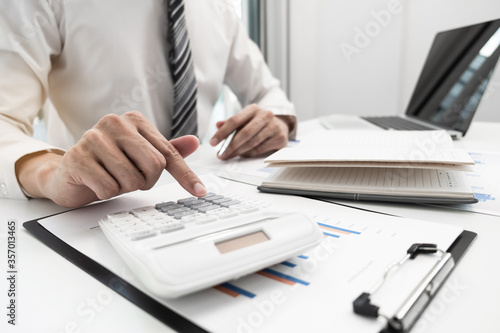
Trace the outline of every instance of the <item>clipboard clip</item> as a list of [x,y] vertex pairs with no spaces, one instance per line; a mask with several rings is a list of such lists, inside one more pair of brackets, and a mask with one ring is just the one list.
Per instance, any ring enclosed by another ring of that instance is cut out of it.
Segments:
[[[353,301],[353,309],[355,313],[363,316],[375,318],[380,317],[384,317],[387,321],[388,328],[397,332],[405,332],[409,331],[431,300],[455,265],[454,261],[450,253],[438,249],[436,244],[420,243],[415,243],[407,250],[407,254],[399,261],[392,264],[388,267],[383,276],[368,292],[364,292]],[[420,254],[432,254],[437,253],[438,251],[441,255],[436,263],[429,272],[417,286],[399,308],[393,316],[388,316],[380,313],[380,307],[372,303],[370,298],[384,283],[391,271],[401,266],[406,262],[415,258]]]

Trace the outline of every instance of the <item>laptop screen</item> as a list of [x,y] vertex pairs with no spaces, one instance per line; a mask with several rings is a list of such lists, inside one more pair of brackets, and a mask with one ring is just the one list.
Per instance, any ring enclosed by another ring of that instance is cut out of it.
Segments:
[[488,95],[487,87],[500,54],[500,19],[438,33],[435,38],[428,56],[407,109],[406,115],[442,127],[459,131],[464,134],[468,128],[481,99]]

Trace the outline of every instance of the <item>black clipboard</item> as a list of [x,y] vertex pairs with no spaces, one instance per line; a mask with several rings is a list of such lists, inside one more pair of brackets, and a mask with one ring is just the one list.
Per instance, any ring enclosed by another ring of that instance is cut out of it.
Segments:
[[200,327],[149,296],[108,269],[82,253],[78,251],[57,237],[38,223],[38,219],[29,221],[23,223],[23,227],[26,229],[44,244],[90,275],[134,304],[168,326],[176,331],[181,332],[205,333],[209,332]]
[[[436,244],[422,243],[416,243],[411,245],[403,259],[396,263],[390,266],[382,278],[370,291],[361,293],[353,302],[353,309],[356,314],[367,317],[375,318],[382,317],[386,319],[386,326],[382,329],[380,333],[409,332],[444,284],[447,279],[473,242],[478,234],[468,231],[463,231],[446,251],[438,249]],[[393,267],[400,267],[404,263],[413,259],[422,254],[434,254],[439,252],[442,254],[439,259],[409,296],[393,315],[388,316],[381,314],[379,306],[371,303],[371,296],[385,282],[387,275]]]
[[[120,295],[168,326],[176,331],[193,333],[202,332],[209,332],[160,303],[92,259],[83,254],[64,242],[42,226],[38,221],[39,219],[23,222],[23,227],[26,229],[44,244]],[[463,231],[445,252],[451,254],[455,264],[443,281],[444,282],[451,273],[477,237],[476,233],[469,231]],[[386,333],[395,331],[388,327],[380,331]],[[417,318],[424,312],[419,312]],[[404,329],[399,332],[406,332]]]

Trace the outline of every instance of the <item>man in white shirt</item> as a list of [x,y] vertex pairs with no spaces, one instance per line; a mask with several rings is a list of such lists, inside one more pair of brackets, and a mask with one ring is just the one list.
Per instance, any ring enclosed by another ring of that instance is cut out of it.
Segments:
[[[144,190],[152,188],[165,168],[189,192],[197,196],[205,195],[207,189],[182,159],[198,149],[198,139],[193,136],[184,136],[169,141],[173,108],[172,76],[168,65],[169,39],[168,19],[166,0],[31,0],[21,1],[7,0],[0,3],[0,196],[12,198],[46,197],[63,206],[74,207],[139,189]],[[242,105],[248,105],[238,114],[217,124],[218,130],[209,142],[213,145],[217,144],[235,130],[239,130],[222,159],[238,156],[253,156],[284,147],[289,137],[294,135],[296,124],[293,107],[279,87],[279,82],[272,77],[257,47],[250,41],[229,0],[184,0],[186,25],[188,30],[197,86],[198,136],[203,138],[212,109],[218,98],[223,84],[227,84],[237,95]],[[57,117],[49,114],[48,143],[31,138],[33,120],[48,97],[57,111]]]

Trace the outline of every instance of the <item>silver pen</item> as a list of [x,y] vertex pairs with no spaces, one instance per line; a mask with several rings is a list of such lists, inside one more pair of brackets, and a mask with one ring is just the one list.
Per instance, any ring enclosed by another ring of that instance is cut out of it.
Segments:
[[235,129],[233,132],[229,134],[223,142],[217,154],[217,156],[222,156],[225,152],[232,141],[233,138],[237,131]]

